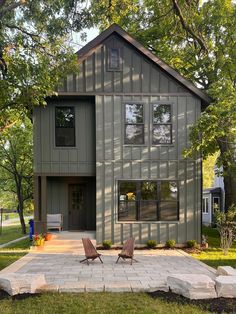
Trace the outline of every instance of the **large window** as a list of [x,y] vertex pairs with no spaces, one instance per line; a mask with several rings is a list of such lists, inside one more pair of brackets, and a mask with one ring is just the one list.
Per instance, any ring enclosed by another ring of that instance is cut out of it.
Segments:
[[171,105],[169,104],[153,104],[153,126],[152,143],[155,144],[171,144],[172,142],[172,136]]
[[75,145],[75,118],[74,107],[56,107],[55,110],[55,143],[57,147],[74,147]]
[[125,134],[124,143],[127,144],[144,144],[144,122],[143,105],[141,104],[125,104]]
[[119,194],[118,217],[118,221],[175,221],[179,219],[178,200],[178,185],[176,181],[119,181]]

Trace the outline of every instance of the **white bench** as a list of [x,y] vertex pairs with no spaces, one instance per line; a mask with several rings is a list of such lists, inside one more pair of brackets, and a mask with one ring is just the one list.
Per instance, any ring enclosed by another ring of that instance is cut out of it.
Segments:
[[60,231],[62,230],[63,224],[63,215],[61,214],[47,214],[47,229],[58,229]]

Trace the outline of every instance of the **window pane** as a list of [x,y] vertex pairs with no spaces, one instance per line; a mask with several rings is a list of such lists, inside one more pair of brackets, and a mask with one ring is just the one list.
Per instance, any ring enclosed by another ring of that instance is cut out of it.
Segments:
[[144,200],[157,200],[157,184],[156,182],[148,181],[143,181],[141,184],[141,199]]
[[73,128],[56,128],[56,146],[61,147],[74,147],[75,145],[75,129]]
[[74,127],[74,108],[72,107],[57,107],[56,110],[56,127],[66,128],[70,128]]
[[141,201],[140,204],[140,220],[154,221],[157,220],[157,202],[149,201]]
[[125,128],[125,144],[143,144],[144,142],[144,126],[142,125],[137,125],[133,124],[135,125],[126,125]]
[[172,142],[171,129],[171,125],[153,125],[153,144],[163,144],[167,143],[168,144]]
[[132,201],[128,202],[124,201],[120,201],[119,203],[118,218],[119,220],[124,221],[132,220],[136,220],[136,202]]
[[143,123],[143,105],[141,104],[126,104],[125,107],[125,119],[126,123]]
[[136,194],[137,196],[136,189],[136,182],[128,181],[124,181],[126,182],[121,182],[120,185],[119,200],[122,201],[135,201],[136,199]]
[[174,221],[179,219],[178,216],[178,203],[176,202],[164,202],[160,203],[160,206],[159,219],[163,221]]
[[177,182],[171,181],[169,182],[161,182],[161,200],[168,201],[176,200],[177,202],[178,193],[178,189]]
[[115,48],[110,48],[109,53],[109,68],[112,69],[119,69],[120,66],[119,61],[119,49]]
[[171,105],[162,105],[157,104],[153,105],[153,122],[154,124],[163,123],[171,123]]

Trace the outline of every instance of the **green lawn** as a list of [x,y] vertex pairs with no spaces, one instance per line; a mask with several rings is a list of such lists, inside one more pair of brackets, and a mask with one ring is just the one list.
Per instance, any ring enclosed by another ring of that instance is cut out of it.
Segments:
[[219,266],[231,266],[235,268],[236,268],[236,241],[234,241],[234,243],[232,247],[229,251],[228,255],[225,256],[220,248],[220,241],[219,234],[217,230],[209,227],[204,227],[203,230],[203,234],[208,235],[209,249],[206,250],[199,254],[192,254],[192,256],[200,260],[208,265],[213,267],[216,268]]
[[[0,244],[3,244],[21,237],[25,235],[22,234],[21,227],[18,223],[17,225],[8,226],[4,226],[2,229],[2,233],[0,235]],[[27,228],[28,230],[28,225]]]
[[2,249],[0,249],[0,270],[1,270],[17,260],[29,252],[30,243],[29,238],[26,239],[24,239],[16,243],[10,245]]
[[41,313],[45,314],[60,313],[72,314],[83,313],[110,313],[118,314],[127,313],[143,313],[148,314],[157,313],[169,314],[173,313],[178,314],[210,313],[202,310],[199,307],[188,304],[183,304],[176,302],[167,302],[161,299],[154,299],[144,293],[90,293],[70,294],[72,293],[64,294],[50,294],[46,294],[17,301],[7,300],[1,300],[1,309],[2,313],[7,314],[34,313],[34,314]]

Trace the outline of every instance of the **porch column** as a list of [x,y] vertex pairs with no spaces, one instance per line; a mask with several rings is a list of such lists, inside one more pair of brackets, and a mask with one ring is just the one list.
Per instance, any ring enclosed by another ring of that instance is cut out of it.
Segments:
[[45,176],[41,176],[41,227],[42,231],[41,232],[45,233],[47,230],[47,177]]
[[41,194],[40,190],[41,188],[41,183],[40,185],[41,180],[40,176],[35,175],[34,177],[33,184],[34,202],[34,233],[41,233],[41,222],[40,224],[41,218],[41,208],[40,204]]

